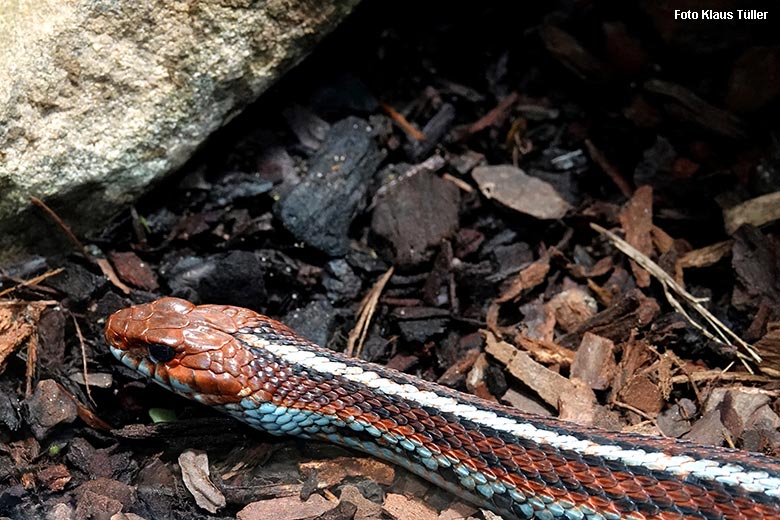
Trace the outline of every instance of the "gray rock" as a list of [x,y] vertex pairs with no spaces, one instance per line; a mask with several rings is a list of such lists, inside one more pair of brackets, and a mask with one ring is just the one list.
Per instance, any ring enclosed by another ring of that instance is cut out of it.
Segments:
[[312,48],[313,44],[343,19],[360,0],[327,0],[320,2],[285,0],[251,1],[151,2],[83,0],[43,0],[34,2],[7,2],[0,5],[0,251],[0,259],[16,256],[26,247],[47,252],[61,243],[51,225],[29,208],[29,196],[45,199],[80,235],[104,222],[106,218],[136,198],[151,181],[183,164],[205,138],[232,118]]

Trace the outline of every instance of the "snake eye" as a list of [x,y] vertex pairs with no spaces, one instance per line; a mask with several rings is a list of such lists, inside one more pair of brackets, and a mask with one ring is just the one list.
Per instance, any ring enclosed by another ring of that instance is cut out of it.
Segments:
[[172,360],[176,356],[176,351],[171,347],[166,345],[160,344],[151,344],[148,348],[150,357],[151,357],[153,362],[158,363],[164,363]]

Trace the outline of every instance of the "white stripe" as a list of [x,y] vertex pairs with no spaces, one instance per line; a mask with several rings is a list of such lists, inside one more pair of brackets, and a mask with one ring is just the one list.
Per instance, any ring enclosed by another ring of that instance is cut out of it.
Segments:
[[558,448],[601,457],[611,460],[619,460],[628,465],[645,467],[652,470],[666,471],[683,478],[690,475],[707,480],[742,486],[748,491],[765,493],[773,497],[780,497],[780,479],[762,471],[747,471],[741,466],[734,464],[724,464],[708,459],[697,459],[687,456],[673,456],[658,452],[647,452],[641,449],[625,449],[615,445],[603,445],[584,439],[578,439],[570,435],[562,435],[553,431],[541,429],[529,423],[522,423],[506,417],[499,416],[492,411],[480,409],[472,405],[458,402],[455,398],[438,395],[432,392],[420,389],[410,384],[400,384],[358,366],[332,360],[312,352],[299,349],[292,345],[269,343],[251,334],[238,334],[241,340],[259,348],[263,348],[290,363],[296,363],[321,373],[331,374],[380,390],[384,393],[454,414],[464,419],[498,430]]

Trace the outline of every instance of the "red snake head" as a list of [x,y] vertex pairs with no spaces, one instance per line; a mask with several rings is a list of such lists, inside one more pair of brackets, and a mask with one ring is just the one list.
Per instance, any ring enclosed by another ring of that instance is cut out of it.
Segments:
[[126,365],[152,378],[156,382],[175,392],[208,404],[220,404],[241,401],[240,393],[246,384],[253,355],[244,348],[233,336],[240,327],[264,317],[249,310],[230,306],[210,305],[197,306],[185,300],[167,297],[156,301],[123,309],[110,316],[106,324],[105,335],[112,353]]

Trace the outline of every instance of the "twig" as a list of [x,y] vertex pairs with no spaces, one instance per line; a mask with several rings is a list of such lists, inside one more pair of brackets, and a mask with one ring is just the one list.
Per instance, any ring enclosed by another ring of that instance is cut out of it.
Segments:
[[41,200],[35,197],[31,197],[31,201],[42,209],[64,232],[71,241],[86,258],[88,260],[99,267],[105,276],[119,289],[125,294],[130,294],[131,290],[120,280],[113,268],[107,259],[100,257],[103,253],[94,254],[80,241],[72,231],[67,224],[65,224],[59,216]]
[[75,245],[79,252],[90,258],[91,256],[86,249],[82,242],[75,235],[67,224],[50,208],[41,200],[36,197],[30,197],[32,203],[42,209],[62,230],[71,242]]
[[89,400],[96,408],[97,405],[92,397],[90,387],[88,376],[87,361],[87,357],[84,338],[75,316],[71,316],[80,345],[82,360],[82,368],[85,385],[86,393]]
[[426,139],[425,135],[416,128],[399,112],[389,105],[384,103],[380,103],[381,108],[409,135],[418,141],[423,141]]
[[467,193],[471,193],[475,190],[471,185],[464,181],[448,173],[444,173],[442,176],[443,179],[453,183],[461,190]]
[[728,372],[720,370],[708,370],[673,376],[670,380],[672,384],[679,384],[689,382],[701,382],[718,381],[747,383],[770,383],[777,380],[773,378],[757,374]]
[[633,406],[623,402],[616,400],[609,403],[615,406],[622,408],[637,414],[649,421],[652,424],[657,426],[656,420],[645,412]]
[[[670,304],[688,320],[691,325],[701,331],[705,336],[714,341],[728,345],[727,335],[741,348],[757,363],[762,362],[761,358],[751,345],[744,341],[701,304],[706,299],[696,298],[676,282],[673,277],[668,274],[652,260],[616,235],[597,224],[591,223],[591,228],[608,238],[615,246],[619,250],[628,256],[659,281],[664,288],[664,292]],[[693,320],[685,311],[680,303],[671,294],[669,290],[686,300],[690,306],[714,328],[720,337],[720,339],[711,333],[702,325]],[[738,355],[748,370],[752,372],[751,368],[745,361],[745,356],[738,352]]]
[[[38,335],[37,323],[31,329],[27,344],[26,377],[25,398],[30,398],[33,392],[32,387],[32,381],[34,376],[37,363],[37,349],[39,336]],[[41,316],[39,312],[38,317]]]
[[394,267],[390,267],[387,272],[380,277],[361,302],[357,322],[355,326],[350,332],[348,338],[347,346],[345,350],[346,355],[359,357],[367,334],[371,318],[375,311],[380,296],[386,284],[394,272]]
[[586,139],[585,144],[592,159],[609,177],[627,199],[631,198],[633,194],[633,190],[629,184],[620,173],[615,166],[613,166],[600,150],[588,139]]
[[0,291],[0,297],[3,297],[10,293],[23,287],[31,286],[36,285],[40,282],[52,276],[54,276],[62,272],[65,268],[57,268],[49,271],[33,278],[23,281],[12,287],[10,287],[4,290]]
[[111,264],[106,258],[94,257],[93,258],[94,263],[100,268],[103,273],[115,287],[122,291],[125,295],[129,295],[132,289],[122,282]]
[[472,135],[481,131],[490,126],[494,125],[498,120],[502,120],[503,117],[516,102],[518,100],[519,96],[517,92],[513,91],[499,102],[495,107],[469,126],[467,134]]

